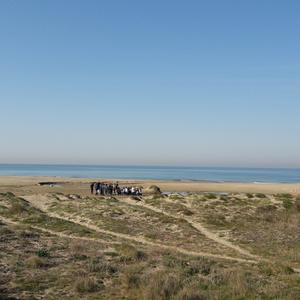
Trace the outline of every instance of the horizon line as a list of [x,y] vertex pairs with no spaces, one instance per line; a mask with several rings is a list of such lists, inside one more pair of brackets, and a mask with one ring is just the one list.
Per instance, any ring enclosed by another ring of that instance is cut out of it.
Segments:
[[294,170],[300,169],[300,166],[294,167],[280,167],[272,166],[274,167],[258,166],[230,166],[214,165],[216,166],[210,165],[181,165],[159,164],[102,164],[96,163],[94,164],[88,163],[35,163],[28,162],[22,163],[10,163],[12,162],[6,163],[0,162],[0,165],[22,165],[27,166],[25,165],[48,166],[71,166],[104,167],[142,167],[163,168],[167,167],[172,168],[208,168],[212,169],[216,168],[237,169],[296,169]]

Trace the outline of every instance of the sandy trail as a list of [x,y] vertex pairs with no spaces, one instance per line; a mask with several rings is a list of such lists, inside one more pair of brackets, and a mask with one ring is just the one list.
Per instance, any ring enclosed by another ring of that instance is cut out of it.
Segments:
[[[176,216],[156,207],[147,204],[141,201],[137,201],[126,198],[123,198],[118,201],[125,202],[128,204],[142,207],[153,211],[157,213],[163,214],[174,219],[183,219],[187,222],[200,233],[207,237],[207,238],[225,246],[234,250],[243,255],[247,256],[252,259],[258,260],[262,258],[252,254],[248,251],[220,237],[206,228],[200,223],[196,222],[185,216]],[[23,198],[31,203],[36,207],[44,211],[47,211],[47,204],[52,202],[51,198],[44,195],[34,195],[30,196],[24,196]]]
[[[112,242],[96,238],[83,237],[66,234],[41,227],[33,225],[28,225],[29,227],[37,230],[46,233],[62,238],[63,238],[86,241],[99,242],[106,244],[120,244],[120,242]],[[17,226],[24,225],[23,223],[17,222],[7,218],[0,216],[0,220],[4,222],[5,223]]]
[[154,207],[145,203],[141,201],[137,201],[126,198],[122,198],[120,201],[126,202],[127,204],[144,207],[155,212],[160,213],[172,218],[185,220],[187,222],[200,233],[207,237],[207,238],[225,246],[234,250],[241,254],[249,257],[256,260],[261,259],[260,257],[252,254],[248,251],[232,243],[231,242],[220,237],[216,234],[204,227],[201,223],[193,221],[191,218],[182,215],[180,216],[176,216],[173,214],[168,213],[160,208]]
[[[185,217],[184,219],[201,233],[219,243],[235,250],[244,255],[251,257],[251,258],[247,259],[201,252],[187,250],[179,247],[166,245],[156,242],[152,242],[141,237],[136,237],[129,235],[101,229],[94,225],[89,223],[89,220],[80,220],[76,217],[69,215],[65,217],[47,210],[47,204],[53,202],[47,196],[41,195],[34,195],[30,196],[24,196],[23,199],[27,200],[35,207],[46,213],[51,217],[75,223],[100,233],[105,234],[127,240],[157,248],[175,251],[185,255],[204,257],[247,263],[257,264],[260,262],[271,262],[270,260],[254,255],[234,244],[221,238],[212,232],[203,227],[202,224],[197,223]],[[173,218],[175,217],[158,208],[155,208],[149,205],[129,199],[123,199],[127,204],[139,205],[157,212],[162,213]],[[300,268],[292,268],[296,273],[300,273]],[[176,217],[174,218],[182,219],[181,217]]]
[[[46,203],[52,202],[48,197],[41,195],[34,195],[32,196],[24,196],[23,198],[31,203],[35,207],[46,213],[51,217],[75,223],[86,227],[99,233],[105,234],[123,239],[150,246],[155,248],[159,248],[163,249],[170,250],[181,253],[187,255],[204,257],[234,261],[245,263],[251,263],[256,264],[259,262],[255,259],[247,259],[228,256],[208,253],[199,251],[192,251],[184,249],[174,246],[166,245],[161,243],[149,241],[142,237],[135,237],[127,234],[119,233],[107,230],[102,229],[92,224],[87,220],[82,221],[82,218],[75,217],[69,214],[67,217],[59,215],[59,214],[47,211],[47,207]],[[43,200],[40,198],[43,197]]]

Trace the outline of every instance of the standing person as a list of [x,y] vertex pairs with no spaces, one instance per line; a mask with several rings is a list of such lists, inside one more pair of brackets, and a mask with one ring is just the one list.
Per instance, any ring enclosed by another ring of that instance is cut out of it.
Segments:
[[92,195],[94,192],[94,190],[95,182],[94,182],[90,184],[90,189]]
[[103,185],[103,195],[107,195],[107,185],[105,182]]
[[96,185],[96,195],[99,195],[100,191],[100,185],[99,181]]
[[108,187],[109,193],[109,195],[112,195],[113,193],[113,185],[110,183]]

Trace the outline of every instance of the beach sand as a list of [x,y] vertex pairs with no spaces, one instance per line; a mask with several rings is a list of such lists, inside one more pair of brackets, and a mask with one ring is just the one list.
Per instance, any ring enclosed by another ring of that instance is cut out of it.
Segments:
[[[77,193],[85,195],[89,193],[89,183],[95,181],[114,182],[118,181],[120,185],[139,186],[148,187],[146,186],[156,185],[160,187],[163,192],[213,192],[236,193],[261,193],[270,194],[283,193],[300,194],[300,183],[296,184],[280,183],[250,183],[228,182],[221,183],[215,182],[191,181],[175,181],[153,180],[126,180],[122,179],[118,180],[114,179],[105,179],[97,178],[98,179],[85,178],[47,177],[45,176],[0,176],[0,192],[5,191],[20,192],[23,190],[42,193],[47,192]],[[38,182],[55,182],[62,183],[57,186],[52,187],[48,186],[40,186]]]

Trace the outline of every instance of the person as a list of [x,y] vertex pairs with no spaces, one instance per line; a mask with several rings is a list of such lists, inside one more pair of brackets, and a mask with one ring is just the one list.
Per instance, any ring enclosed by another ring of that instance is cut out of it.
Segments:
[[92,195],[94,192],[94,188],[95,182],[94,182],[90,184],[90,189]]
[[133,195],[137,194],[135,192],[135,187],[132,186],[131,189],[131,194]]
[[107,185],[105,182],[103,185],[103,195],[107,195]]
[[113,185],[110,183],[109,182],[108,189],[108,194],[111,195],[113,194]]
[[96,195],[99,195],[100,191],[100,183],[99,181],[96,185]]

